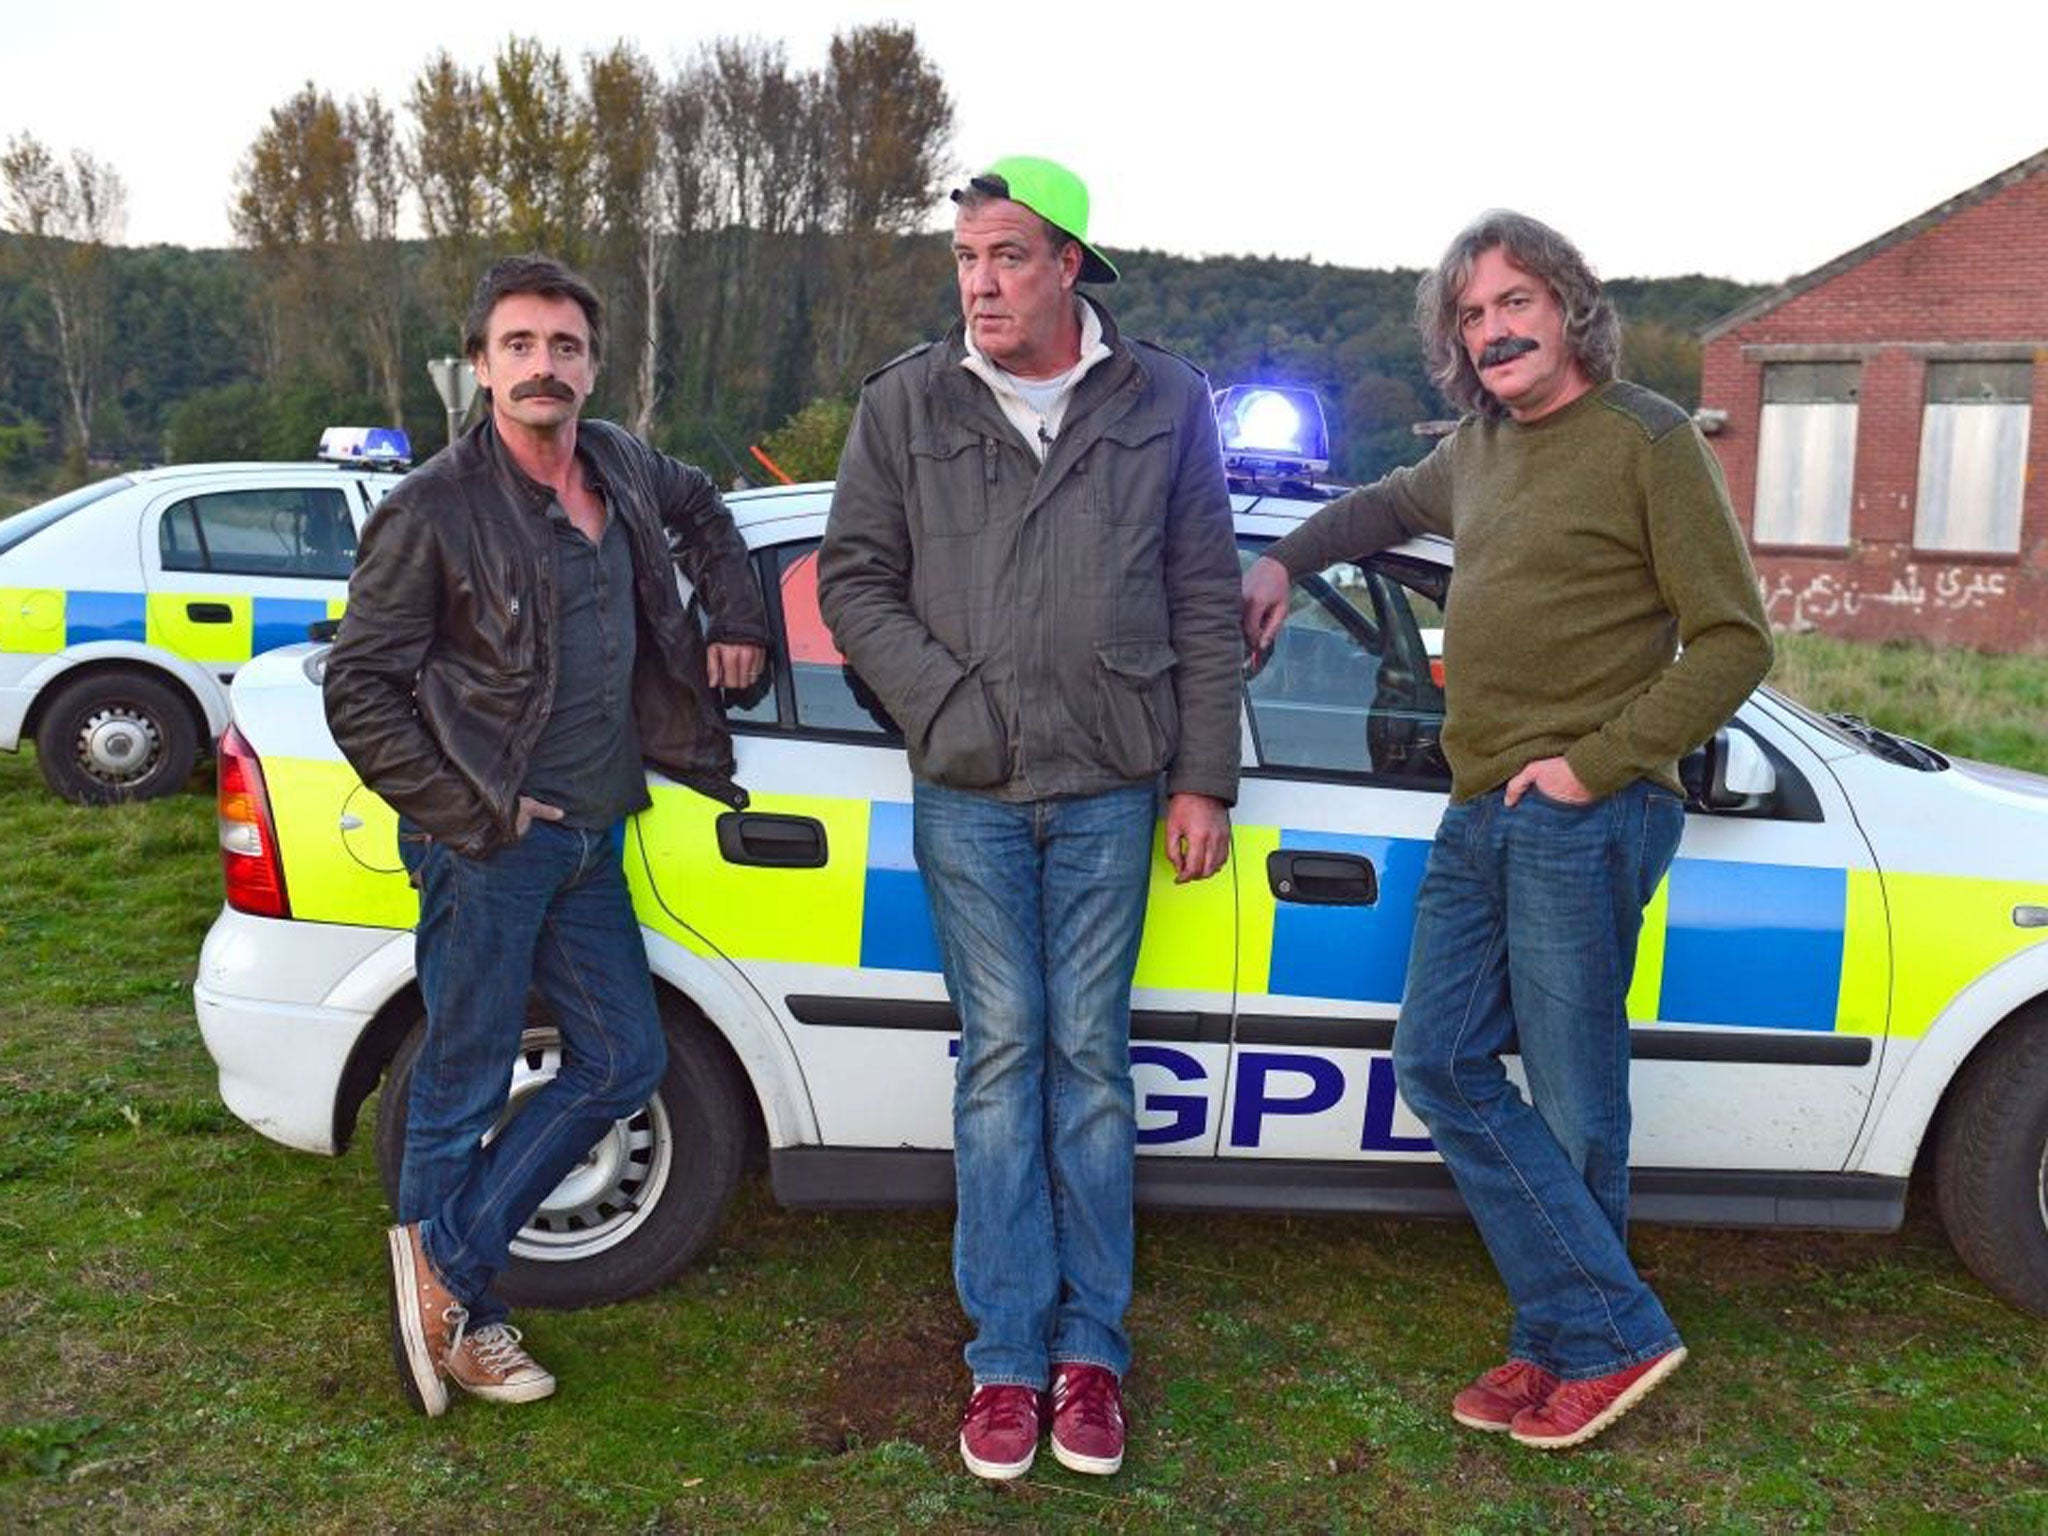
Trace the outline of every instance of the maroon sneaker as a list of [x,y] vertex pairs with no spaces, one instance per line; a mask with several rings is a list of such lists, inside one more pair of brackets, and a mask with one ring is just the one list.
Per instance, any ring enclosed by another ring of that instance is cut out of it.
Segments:
[[1560,1379],[1526,1359],[1512,1359],[1487,1371],[1456,1395],[1451,1408],[1455,1421],[1470,1428],[1490,1432],[1507,1432],[1519,1412],[1540,1407],[1560,1384]]
[[1118,1377],[1103,1366],[1064,1362],[1055,1367],[1052,1394],[1052,1448],[1058,1462],[1073,1471],[1107,1476],[1121,1469],[1126,1435]]
[[1515,1442],[1542,1449],[1561,1449],[1577,1445],[1595,1437],[1619,1419],[1682,1364],[1688,1352],[1681,1346],[1625,1370],[1594,1378],[1563,1381],[1541,1405],[1523,1410],[1515,1416],[1509,1429]]
[[977,1385],[964,1417],[960,1437],[961,1454],[968,1469],[979,1477],[992,1480],[1009,1480],[1023,1475],[1034,1462],[1039,1436],[1039,1392],[1031,1387],[1009,1384]]

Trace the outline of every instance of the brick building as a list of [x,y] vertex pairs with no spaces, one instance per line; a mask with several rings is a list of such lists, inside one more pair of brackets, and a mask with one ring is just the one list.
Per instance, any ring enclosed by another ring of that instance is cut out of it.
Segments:
[[2048,151],[2044,151],[1723,318],[1705,330],[1701,409],[1754,555],[1772,623],[1862,640],[1902,636],[1997,651],[2048,651],[2048,431],[2030,429],[2048,407]]

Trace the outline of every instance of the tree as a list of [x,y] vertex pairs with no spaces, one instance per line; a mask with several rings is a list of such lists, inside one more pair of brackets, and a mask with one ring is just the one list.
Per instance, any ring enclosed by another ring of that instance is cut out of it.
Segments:
[[106,347],[110,289],[107,249],[125,224],[125,187],[112,167],[82,150],[74,151],[67,166],[31,134],[12,137],[0,162],[0,211],[8,228],[19,236],[31,277],[49,312],[51,330],[47,343],[56,360],[67,402],[69,447],[80,477],[89,461],[94,417]]
[[372,390],[382,399],[383,420],[395,425],[403,421],[403,321],[406,291],[405,272],[397,236],[406,182],[394,117],[374,91],[361,102],[352,102],[346,112],[348,131],[356,147],[355,225],[349,270],[357,296],[361,336],[370,370]]
[[332,317],[342,310],[345,287],[337,262],[338,248],[354,231],[357,149],[346,114],[330,95],[309,82],[283,105],[273,108],[238,168],[229,222],[238,240],[255,252],[264,287],[260,367],[265,376],[276,379],[301,368],[341,380]]
[[659,394],[660,308],[668,268],[674,181],[666,172],[672,142],[663,134],[663,88],[653,66],[631,45],[621,41],[607,54],[586,59],[586,80],[593,148],[591,169],[596,215],[594,275],[612,292],[612,350],[629,373],[629,395],[623,414],[637,434],[651,433]]
[[492,185],[504,209],[504,234],[516,248],[546,252],[574,266],[581,261],[589,223],[588,165],[592,149],[589,112],[557,50],[544,48],[537,40],[512,38],[499,50],[484,97]]
[[428,247],[434,295],[458,333],[485,244],[494,237],[504,215],[493,172],[493,152],[486,108],[487,91],[479,74],[461,69],[444,49],[433,57],[415,78],[407,103],[414,127],[400,160],[419,198]]

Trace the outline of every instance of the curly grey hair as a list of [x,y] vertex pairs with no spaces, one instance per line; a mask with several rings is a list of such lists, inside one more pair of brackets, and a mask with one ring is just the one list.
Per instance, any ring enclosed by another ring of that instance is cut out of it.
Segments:
[[1499,248],[1514,265],[1543,281],[1565,312],[1565,339],[1582,370],[1595,385],[1617,376],[1621,329],[1619,316],[1587,262],[1569,240],[1542,222],[1514,211],[1495,209],[1484,213],[1455,238],[1436,268],[1418,283],[1415,317],[1423,342],[1428,370],[1437,387],[1456,408],[1496,419],[1508,414],[1504,405],[1483,386],[1460,335],[1457,304],[1480,255]]

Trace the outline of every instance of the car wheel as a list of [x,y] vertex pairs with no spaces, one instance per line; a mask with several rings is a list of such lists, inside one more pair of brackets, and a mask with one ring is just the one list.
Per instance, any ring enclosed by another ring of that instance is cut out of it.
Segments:
[[99,805],[160,797],[180,791],[189,779],[198,757],[197,729],[190,708],[174,688],[143,673],[123,670],[92,673],[61,687],[42,712],[35,736],[39,767],[51,791],[76,804]]
[[[677,1009],[663,1009],[669,1059],[660,1089],[638,1112],[614,1123],[591,1151],[555,1188],[513,1240],[511,1258],[495,1287],[509,1305],[569,1308],[610,1303],[659,1288],[686,1267],[713,1237],[742,1165],[746,1119],[736,1078],[709,1026]],[[388,1199],[395,1209],[414,1065],[426,1035],[423,1018],[404,1038],[382,1088],[376,1126],[376,1154]],[[536,1011],[525,1029],[501,1128],[560,1068],[559,1032]]]
[[2048,1011],[2038,1010],[2004,1023],[1958,1074],[1949,1096],[1936,1149],[1936,1193],[1944,1226],[1963,1261],[1993,1291],[2026,1310],[2048,1317]]

